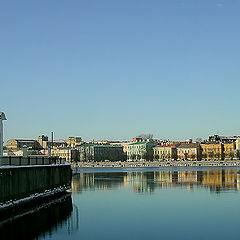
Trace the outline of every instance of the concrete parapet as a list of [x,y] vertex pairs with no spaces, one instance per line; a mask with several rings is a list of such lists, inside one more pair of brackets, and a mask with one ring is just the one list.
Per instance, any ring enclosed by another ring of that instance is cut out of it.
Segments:
[[5,156],[1,157],[1,162],[0,167],[9,165],[14,166],[34,165],[47,165],[59,163],[60,164],[62,164],[66,161],[63,159],[61,159],[57,157],[52,157],[37,155],[31,155],[27,156]]

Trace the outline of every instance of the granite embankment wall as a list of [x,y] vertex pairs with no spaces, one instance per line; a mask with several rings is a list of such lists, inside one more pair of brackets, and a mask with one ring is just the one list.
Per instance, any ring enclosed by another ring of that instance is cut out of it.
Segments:
[[30,202],[37,199],[50,196],[65,191],[71,187],[72,170],[70,164],[54,164],[50,165],[39,165],[17,166],[0,166],[0,212],[5,208],[15,208],[13,206],[22,205],[18,203],[23,203]]

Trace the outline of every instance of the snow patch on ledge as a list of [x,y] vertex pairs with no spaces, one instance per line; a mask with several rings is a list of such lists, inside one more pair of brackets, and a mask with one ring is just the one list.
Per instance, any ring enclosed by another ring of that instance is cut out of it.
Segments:
[[5,169],[20,168],[27,168],[42,167],[50,167],[65,166],[71,166],[71,164],[69,163],[66,163],[62,164],[58,164],[42,165],[23,165],[19,166],[15,165],[3,165],[1,166],[0,164],[0,171],[1,169]]
[[4,203],[0,203],[0,211],[4,209],[4,208],[8,208],[23,204],[23,203],[32,201],[33,200],[37,200],[35,199],[47,197],[55,194],[60,193],[69,189],[70,187],[66,185],[63,185],[63,186],[55,188],[51,190],[45,190],[44,192],[40,193],[35,193],[27,197],[21,199],[15,200],[11,200]]

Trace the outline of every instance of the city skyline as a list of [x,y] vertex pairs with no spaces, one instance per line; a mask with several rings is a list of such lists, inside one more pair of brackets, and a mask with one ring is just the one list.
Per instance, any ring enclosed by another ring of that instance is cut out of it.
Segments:
[[89,141],[93,139],[113,139],[126,140],[143,132],[152,133],[158,138],[181,139],[203,137],[215,134],[224,135],[240,135],[238,103],[238,91],[240,86],[238,61],[240,34],[238,30],[240,2],[234,1],[153,1],[149,2],[139,1],[102,1],[80,2],[70,1],[64,2],[44,0],[40,2],[22,1],[1,2],[0,14],[2,35],[0,40],[2,92],[0,96],[1,110],[6,113],[8,119],[4,124],[5,141],[12,138],[34,138],[40,134],[49,134],[54,131],[57,139],[63,139],[69,136],[80,136]]

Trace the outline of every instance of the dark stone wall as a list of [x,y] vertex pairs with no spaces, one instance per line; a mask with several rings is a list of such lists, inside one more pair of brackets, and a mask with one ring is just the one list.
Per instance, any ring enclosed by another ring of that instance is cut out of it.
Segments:
[[33,211],[26,212],[22,215],[11,215],[7,220],[1,221],[0,217],[0,239],[14,239],[12,240],[21,239],[40,239],[51,238],[51,234],[59,228],[61,229],[61,225],[66,221],[70,224],[72,223],[71,219],[71,215],[73,208],[71,194],[64,194],[53,199],[47,201],[47,204],[39,204],[34,208],[37,210]]
[[29,197],[37,193],[43,193],[47,190],[53,190],[58,187],[71,188],[71,181],[72,173],[70,165],[46,165],[44,166],[32,166],[10,167],[4,167],[0,168],[0,204],[6,203],[6,202],[11,200],[13,201]]

